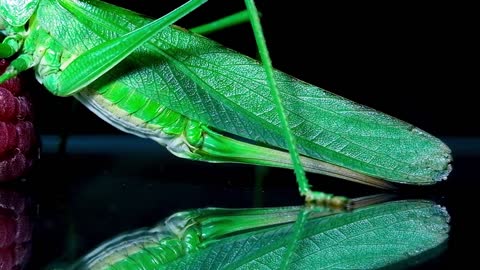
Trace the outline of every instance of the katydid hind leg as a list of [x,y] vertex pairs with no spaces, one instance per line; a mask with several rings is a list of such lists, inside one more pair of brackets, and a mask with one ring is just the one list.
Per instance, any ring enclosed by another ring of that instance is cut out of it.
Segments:
[[289,265],[296,248],[298,246],[298,242],[302,236],[303,230],[306,223],[311,210],[310,208],[301,208],[298,213],[297,218],[293,226],[291,235],[290,236],[289,242],[282,258],[280,266],[280,269],[289,269]]
[[[189,157],[188,153],[186,157],[197,160],[201,160],[213,162],[234,162],[259,165],[263,166],[293,169],[293,164],[291,158],[287,152],[266,147],[237,140],[228,136],[228,134],[223,135],[205,126],[201,126],[203,137],[203,141],[200,147],[194,150]],[[385,181],[332,164],[300,155],[300,159],[306,171],[318,174],[326,175],[380,188],[385,189],[395,189],[395,186]]]
[[322,204],[331,205],[335,207],[339,206],[342,207],[348,204],[347,198],[335,196],[321,192],[312,191],[304,170],[300,157],[296,147],[295,137],[292,134],[277,86],[273,74],[274,74],[272,65],[262,28],[258,11],[253,0],[245,0],[245,3],[249,12],[251,22],[260,57],[266,74],[267,82],[271,91],[271,94],[275,102],[275,106],[279,116],[285,139],[290,153],[293,166],[299,188],[300,194],[306,198],[306,201],[310,201]]
[[85,52],[73,61],[62,71],[46,76],[43,81],[44,85],[53,93],[60,96],[68,96],[74,94],[94,81],[107,72],[131,54],[135,50],[153,37],[162,30],[196,9],[208,0],[189,0],[188,2],[164,16],[123,36],[104,42]]

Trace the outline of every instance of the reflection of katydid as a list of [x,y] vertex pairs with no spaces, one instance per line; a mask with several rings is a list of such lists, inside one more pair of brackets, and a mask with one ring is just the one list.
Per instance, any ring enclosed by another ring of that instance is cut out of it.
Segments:
[[[246,2],[264,67],[256,61],[225,48],[201,36],[170,25],[200,6],[205,0],[191,0],[158,20],[152,21],[130,11],[98,1],[60,0],[24,0],[15,2],[0,0],[0,26],[5,37],[0,47],[0,57],[9,57],[18,54],[7,71],[0,78],[1,82],[28,68],[34,68],[38,79],[50,91],[56,95],[65,96],[73,95],[97,115],[121,130],[152,139],[164,145],[177,156],[213,162],[238,162],[295,169],[301,194],[310,200],[327,203],[344,203],[342,198],[311,191],[301,164],[306,170],[385,188],[391,187],[391,182],[421,185],[432,184],[447,177],[450,167],[450,150],[441,141],[410,125],[378,112],[347,100],[272,69],[253,2]],[[228,133],[248,139],[251,143],[235,140]],[[281,149],[290,149],[291,157]],[[283,107],[279,101],[279,94],[284,102]]]
[[[347,213],[325,207],[306,208],[302,207],[235,209],[206,208],[176,213],[151,229],[142,229],[120,235],[100,245],[78,261],[68,269],[232,269],[377,269],[397,263],[407,265],[409,258],[416,262],[429,258],[448,238],[448,214],[444,209],[428,201],[409,200],[389,202],[360,208]],[[352,200],[356,203],[363,204],[363,198]],[[372,198],[374,202],[382,197]]]

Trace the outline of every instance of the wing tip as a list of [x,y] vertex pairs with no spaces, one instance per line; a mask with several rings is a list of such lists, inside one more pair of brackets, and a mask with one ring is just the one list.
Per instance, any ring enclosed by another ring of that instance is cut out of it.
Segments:
[[442,143],[444,147],[443,156],[443,165],[442,167],[434,177],[433,176],[434,183],[443,181],[447,180],[448,177],[453,169],[452,163],[453,161],[452,152],[451,150],[446,144]]
[[444,170],[440,172],[434,180],[436,181],[434,182],[439,182],[447,180],[448,177],[453,169],[452,164],[449,162],[446,166]]

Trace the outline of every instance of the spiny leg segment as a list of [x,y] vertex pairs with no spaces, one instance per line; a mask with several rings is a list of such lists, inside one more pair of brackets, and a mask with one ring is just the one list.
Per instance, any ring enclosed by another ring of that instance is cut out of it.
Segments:
[[260,57],[266,73],[268,84],[278,112],[284,134],[291,157],[297,181],[301,195],[305,197],[307,202],[314,202],[316,203],[342,207],[348,203],[347,198],[335,196],[321,192],[312,191],[306,175],[296,147],[295,138],[292,133],[287,120],[286,115],[279,93],[274,77],[273,69],[260,21],[258,11],[254,3],[254,0],[245,0],[245,3],[249,12],[251,22]]

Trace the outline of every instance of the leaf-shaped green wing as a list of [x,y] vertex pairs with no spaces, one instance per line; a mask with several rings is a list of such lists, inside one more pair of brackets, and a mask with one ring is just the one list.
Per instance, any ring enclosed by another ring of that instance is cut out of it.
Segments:
[[[424,258],[428,258],[440,248],[447,238],[449,229],[448,223],[449,217],[445,209],[426,201],[397,201],[368,207],[356,210],[351,213],[345,213],[309,220],[303,227],[299,238],[295,245],[288,269],[366,269],[379,268],[395,264],[403,265],[420,261]],[[165,265],[166,269],[279,269],[280,265],[291,240],[293,224],[288,224],[270,228],[246,233],[223,239],[213,243],[205,248]]]

